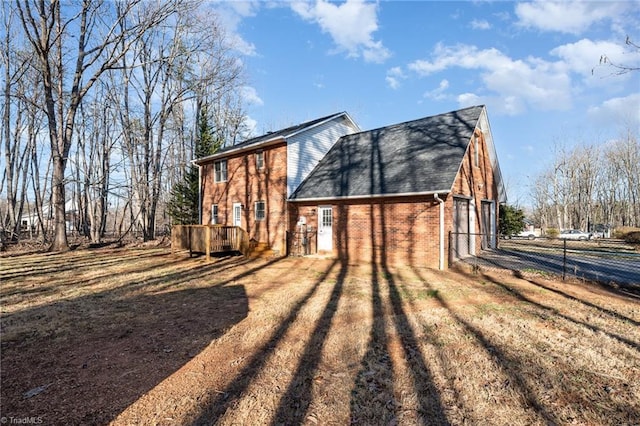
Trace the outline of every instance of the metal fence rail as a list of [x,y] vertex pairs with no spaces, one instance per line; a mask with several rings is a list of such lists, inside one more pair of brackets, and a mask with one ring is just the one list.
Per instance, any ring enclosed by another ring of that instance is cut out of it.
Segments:
[[627,244],[620,240],[604,239],[585,241],[539,238],[533,240],[523,239],[506,239],[500,240],[497,248],[486,250],[474,242],[482,238],[482,234],[472,234],[450,233],[450,265],[461,262],[477,267],[489,267],[527,272],[539,272],[545,274],[552,274],[565,279],[573,277],[601,283],[625,287],[640,292],[640,252],[637,247]]
[[315,229],[307,229],[305,230],[287,231],[287,255],[294,256],[303,256],[317,253],[317,234]]

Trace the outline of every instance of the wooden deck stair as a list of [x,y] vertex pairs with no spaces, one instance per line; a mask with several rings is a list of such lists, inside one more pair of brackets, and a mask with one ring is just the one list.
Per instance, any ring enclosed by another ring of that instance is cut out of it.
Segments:
[[190,254],[194,253],[203,253],[207,255],[207,261],[212,253],[239,252],[248,257],[257,258],[264,258],[277,256],[280,252],[272,249],[268,243],[260,242],[250,239],[248,233],[240,227],[216,225],[174,225],[172,228],[171,244],[172,252],[183,250],[188,250]]
[[246,256],[251,254],[252,246],[247,232],[240,227],[216,225],[175,225],[172,227],[171,240],[171,244],[172,252],[183,250],[188,250],[190,255],[195,252],[198,253],[204,253],[209,261],[211,253],[220,253],[236,251],[241,253]]

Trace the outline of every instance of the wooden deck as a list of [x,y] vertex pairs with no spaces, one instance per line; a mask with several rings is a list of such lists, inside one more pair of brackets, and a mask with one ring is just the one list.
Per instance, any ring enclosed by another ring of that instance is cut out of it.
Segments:
[[211,253],[239,252],[246,256],[249,255],[252,249],[250,240],[246,231],[240,227],[217,225],[173,225],[171,235],[171,248],[173,253],[184,250],[188,250],[191,257],[192,253],[204,253],[209,261]]

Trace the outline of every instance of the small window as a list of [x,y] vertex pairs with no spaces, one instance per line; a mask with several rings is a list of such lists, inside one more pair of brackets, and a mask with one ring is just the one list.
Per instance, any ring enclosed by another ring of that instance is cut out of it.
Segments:
[[478,141],[479,137],[477,136],[478,135],[474,136],[474,162],[476,167],[479,167],[479,156]]
[[323,228],[328,228],[332,227],[332,210],[329,208],[323,208],[322,211],[321,223]]
[[261,150],[256,152],[255,157],[256,165],[256,169],[260,169],[264,168],[264,152]]
[[218,218],[218,206],[217,204],[213,204],[211,207],[211,224],[217,224],[219,223]]
[[265,202],[263,201],[257,201],[255,204],[255,218],[258,222],[265,219]]
[[214,176],[215,182],[226,182],[227,180],[227,162],[226,160],[222,160],[214,163]]

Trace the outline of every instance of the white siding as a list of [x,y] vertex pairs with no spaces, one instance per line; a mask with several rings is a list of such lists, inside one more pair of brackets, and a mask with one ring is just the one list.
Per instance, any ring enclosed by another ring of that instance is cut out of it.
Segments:
[[342,115],[332,120],[295,135],[287,139],[287,197],[291,197],[290,196],[310,173],[322,158],[341,136],[361,131]]

